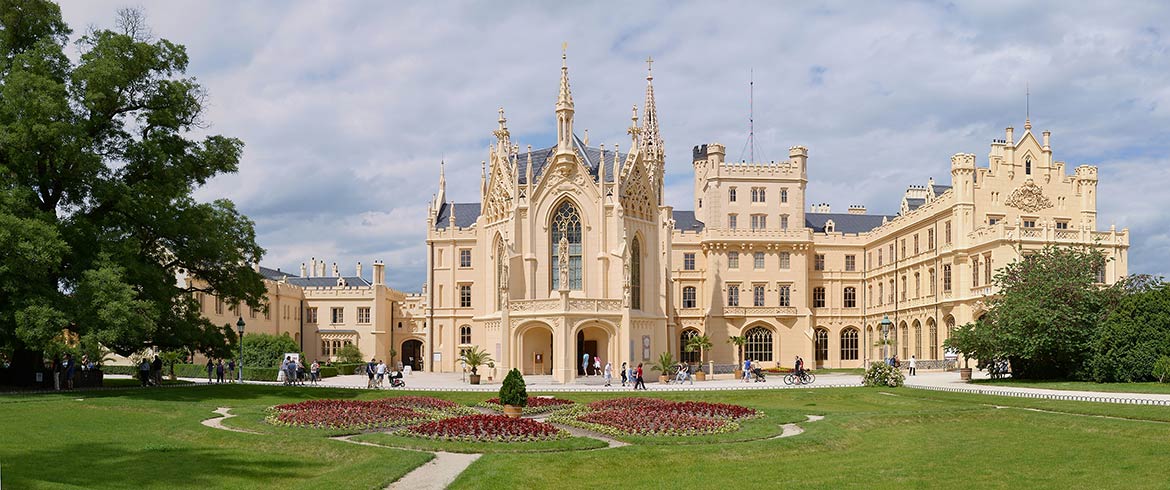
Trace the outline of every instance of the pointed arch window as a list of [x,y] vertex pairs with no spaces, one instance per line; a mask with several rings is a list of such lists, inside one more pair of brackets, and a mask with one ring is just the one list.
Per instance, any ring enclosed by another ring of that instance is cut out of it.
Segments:
[[1026,176],[1031,174],[1032,166],[1032,162],[1030,157],[1029,157],[1025,159],[1025,172]]
[[744,348],[745,358],[757,361],[771,362],[773,359],[774,346],[773,348],[773,336],[772,331],[764,327],[757,326],[747,331],[744,336],[746,341]]
[[635,309],[641,309],[641,257],[641,250],[639,238],[634,238],[631,245],[631,268],[630,275],[631,307]]
[[582,266],[582,225],[578,210],[568,201],[564,201],[557,209],[553,217],[550,236],[551,264],[550,268],[552,289],[557,290],[561,288],[560,279],[560,242],[563,235],[566,239],[568,244],[567,254],[568,278],[568,290],[581,290],[583,281]]
[[829,357],[829,338],[828,330],[823,328],[817,328],[815,331],[815,335],[814,356],[816,361],[821,362],[827,361]]
[[859,350],[858,330],[854,328],[847,328],[841,332],[840,351],[840,356],[841,360],[858,360]]

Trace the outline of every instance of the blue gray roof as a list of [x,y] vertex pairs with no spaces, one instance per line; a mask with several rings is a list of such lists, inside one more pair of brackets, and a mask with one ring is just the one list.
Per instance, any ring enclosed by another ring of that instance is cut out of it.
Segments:
[[925,198],[905,198],[909,210],[912,211],[925,204],[926,200]]
[[441,203],[436,219],[435,229],[446,229],[449,225],[452,206],[454,206],[455,218],[455,226],[459,228],[466,228],[474,224],[480,214],[481,203]]
[[673,211],[673,218],[675,222],[675,229],[683,232],[690,231],[697,232],[703,230],[705,226],[703,222],[697,220],[694,211],[677,211]]
[[273,269],[263,266],[259,266],[259,272],[265,279],[274,280],[279,280],[283,277],[288,276],[294,276],[297,274],[286,272],[281,271],[278,269]]
[[805,213],[805,226],[816,232],[824,232],[826,223],[831,219],[834,223],[834,233],[865,233],[881,225],[884,218],[892,220],[895,216],[860,214],[834,213]]
[[948,190],[950,190],[953,186],[937,185],[933,185],[932,190],[935,196],[941,195]]
[[[606,174],[606,182],[611,183],[615,181],[613,177],[628,154],[617,152],[618,162],[615,166],[614,159],[615,152],[611,150],[602,151],[598,148],[587,147],[575,134],[573,140],[575,152],[582,158],[584,165],[595,179],[599,176],[601,161],[607,165]],[[536,149],[531,151],[533,172],[533,178],[538,181],[548,163],[556,152],[556,146],[546,148]],[[518,183],[527,184],[526,178],[528,153],[523,151],[517,156],[518,173]]]
[[[338,277],[317,277],[307,278],[297,276],[297,277],[288,277],[287,282],[300,287],[337,287]],[[347,286],[368,286],[372,284],[361,277],[354,276],[344,276]]]

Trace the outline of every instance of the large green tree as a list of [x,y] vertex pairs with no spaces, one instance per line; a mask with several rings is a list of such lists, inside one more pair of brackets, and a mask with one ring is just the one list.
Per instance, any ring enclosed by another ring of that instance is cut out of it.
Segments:
[[[251,267],[264,252],[256,243],[253,224],[228,201],[198,202],[191,194],[215,175],[236,172],[244,144],[240,140],[217,135],[200,137],[205,93],[193,78],[185,76],[189,58],[183,46],[151,37],[139,11],[119,11],[113,29],[93,29],[70,45],[71,32],[56,4],[41,0],[0,0],[0,248],[0,346],[18,365],[31,366],[41,354],[65,342],[98,343],[126,355],[149,345],[222,353],[235,338],[231,330],[202,319],[193,292],[215,293],[229,302],[260,307],[265,289],[261,278]],[[202,279],[192,285],[177,282],[182,275]],[[66,55],[66,48],[77,50],[76,62]]]
[[1120,287],[1116,289],[1114,297],[1110,298],[1110,311],[1097,330],[1091,344],[1090,374],[1093,380],[1100,382],[1129,382],[1151,380],[1155,379],[1154,370],[1155,363],[1164,356],[1170,356],[1170,285],[1148,276],[1135,276],[1130,278]]

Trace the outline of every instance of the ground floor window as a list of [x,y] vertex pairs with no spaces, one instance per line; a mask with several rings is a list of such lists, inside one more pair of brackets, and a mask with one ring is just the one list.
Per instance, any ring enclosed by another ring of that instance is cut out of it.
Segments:
[[814,350],[815,360],[819,362],[827,361],[829,349],[828,330],[821,328],[815,330],[815,339]]
[[756,361],[763,361],[768,362],[773,361],[773,336],[772,331],[764,327],[754,327],[746,332],[745,354],[746,358]]
[[858,329],[849,328],[841,332],[841,339],[840,352],[841,360],[858,360]]
[[699,336],[699,332],[697,330],[689,329],[683,331],[680,337],[680,361],[687,363],[696,363],[701,362],[700,357],[700,352],[696,350],[689,352],[687,350],[688,343],[691,339]]

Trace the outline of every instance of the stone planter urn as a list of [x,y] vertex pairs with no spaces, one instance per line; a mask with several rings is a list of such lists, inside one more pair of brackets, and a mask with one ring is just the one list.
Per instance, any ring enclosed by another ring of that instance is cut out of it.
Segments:
[[510,418],[520,418],[523,412],[523,408],[518,406],[508,405],[504,405],[504,415]]
[[959,368],[960,379],[963,381],[970,381],[972,378],[972,368]]
[[697,371],[695,374],[695,379],[698,381],[705,381],[706,379],[706,375],[704,371]]
[[469,376],[469,380],[470,384],[475,385],[479,385],[481,380],[481,376],[477,374],[472,374],[470,375]]
[[666,375],[660,375],[659,378],[659,383],[666,384],[668,381],[669,377]]

